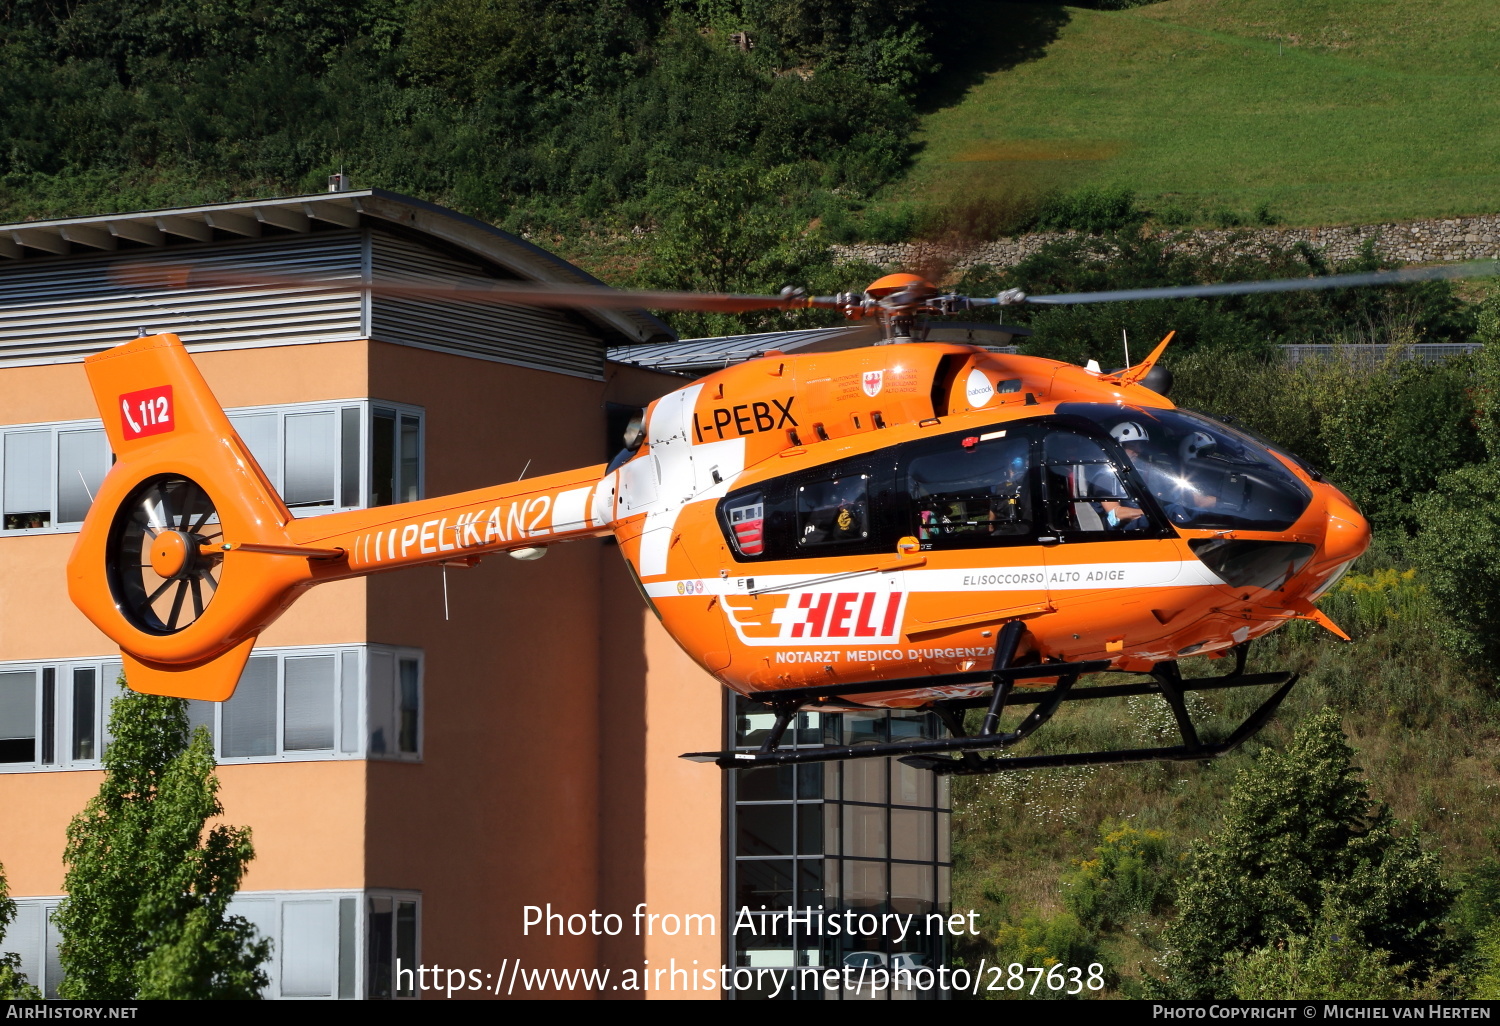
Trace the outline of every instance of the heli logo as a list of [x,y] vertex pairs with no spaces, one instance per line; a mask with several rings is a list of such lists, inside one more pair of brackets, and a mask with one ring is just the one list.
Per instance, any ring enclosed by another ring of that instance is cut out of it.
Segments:
[[868,397],[875,398],[880,392],[883,385],[883,370],[867,371],[862,378],[863,391]]
[[795,645],[823,645],[841,640],[867,642],[899,642],[906,593],[897,591],[809,591],[757,596],[746,602],[743,598],[726,596],[724,602],[725,611],[740,640],[750,646]]
[[120,401],[123,434],[126,441],[172,431],[175,425],[171,385],[162,385],[151,388],[121,395]]

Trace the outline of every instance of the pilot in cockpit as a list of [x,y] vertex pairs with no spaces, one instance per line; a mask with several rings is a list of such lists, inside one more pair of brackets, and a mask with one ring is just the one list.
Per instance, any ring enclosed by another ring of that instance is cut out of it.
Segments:
[[[1199,512],[1212,509],[1216,502],[1215,496],[1203,490],[1194,479],[1193,465],[1213,452],[1217,441],[1205,431],[1195,431],[1182,440],[1175,453],[1155,444],[1143,426],[1133,421],[1125,421],[1115,426],[1110,433],[1125,451],[1137,473],[1171,520],[1178,524],[1188,523]],[[1144,514],[1134,502],[1105,504],[1111,524],[1121,523],[1128,529]]]

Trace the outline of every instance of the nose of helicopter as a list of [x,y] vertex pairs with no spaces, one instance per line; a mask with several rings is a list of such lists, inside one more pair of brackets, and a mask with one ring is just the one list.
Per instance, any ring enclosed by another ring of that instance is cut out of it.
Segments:
[[1371,528],[1365,517],[1337,490],[1329,488],[1325,503],[1326,523],[1324,538],[1308,568],[1309,600],[1316,600],[1334,586],[1353,561],[1365,552],[1371,542]]
[[1319,564],[1343,564],[1353,561],[1367,549],[1371,540],[1371,530],[1368,522],[1359,511],[1340,494],[1329,496],[1327,504],[1327,525],[1325,537],[1318,559]]

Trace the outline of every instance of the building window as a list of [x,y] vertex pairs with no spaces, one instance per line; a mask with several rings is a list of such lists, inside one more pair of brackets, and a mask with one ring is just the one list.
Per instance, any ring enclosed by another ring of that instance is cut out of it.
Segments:
[[418,998],[422,982],[416,974],[419,966],[420,908],[419,896],[411,893],[390,892],[367,895],[367,954],[368,974],[367,996],[373,999]]
[[302,516],[416,500],[421,497],[423,412],[417,408],[352,400],[346,403],[247,408],[229,411],[229,419],[294,515]]
[[[421,981],[416,975],[420,954],[420,893],[413,891],[323,891],[239,892],[230,902],[228,913],[244,917],[254,926],[258,937],[272,940],[271,958],[263,966],[269,981],[263,997],[306,999],[406,998],[419,996]],[[63,975],[58,954],[61,937],[51,917],[62,897],[16,898],[16,916],[0,944],[0,950],[19,954],[22,973],[49,998],[55,998]]]
[[[419,408],[352,399],[346,402],[246,408],[227,411],[229,420],[293,514],[300,517],[415,500],[422,496],[424,414]],[[106,435],[97,420],[0,428],[0,529],[7,533],[69,532],[78,530],[112,462]]]
[[[747,908],[758,929],[734,934],[734,965],[747,967],[938,966],[947,958],[942,937],[850,937],[838,931],[810,929],[800,922],[785,926],[787,907],[835,916],[844,912],[914,915],[919,923],[927,914],[948,912],[951,871],[948,779],[887,758],[736,770],[732,774],[733,851],[729,922]],[[800,713],[783,743],[800,746],[851,745],[942,736],[935,716],[923,712]],[[735,745],[749,750],[758,746],[774,723],[775,715],[741,698],[733,698]],[[936,991],[843,992],[837,989],[797,994],[798,998],[939,997]]]
[[78,529],[112,461],[106,437],[98,421],[10,428],[0,432],[0,476],[3,480],[3,530],[8,531],[34,531],[57,528]]
[[46,999],[56,999],[63,975],[58,952],[62,936],[51,917],[62,899],[58,896],[15,899],[15,916],[0,942],[0,951],[20,955],[20,969],[30,984],[37,987]]
[[[257,650],[248,660],[232,699],[223,703],[188,701],[189,727],[205,727],[213,739],[216,758],[223,763],[371,759],[421,760],[423,658],[419,651],[376,646]],[[0,772],[99,768],[111,703],[119,691],[120,661],[98,659],[44,664],[0,664]]]
[[375,405],[371,411],[369,506],[377,506],[414,501],[422,496],[422,458],[423,445],[421,412],[415,408]]
[[420,730],[422,661],[419,651],[369,646],[332,649],[293,649],[259,652],[250,657],[234,694],[226,703],[189,702],[189,720],[210,730],[220,762],[368,758],[421,759]]
[[0,771],[52,769],[96,769],[100,764],[110,703],[118,692],[120,661],[104,659],[40,665],[0,664]]

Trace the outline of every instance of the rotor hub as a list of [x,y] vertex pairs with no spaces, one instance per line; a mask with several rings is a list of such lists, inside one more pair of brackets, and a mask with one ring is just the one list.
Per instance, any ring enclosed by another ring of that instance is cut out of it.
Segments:
[[193,536],[182,530],[163,530],[153,541],[150,550],[151,569],[163,579],[183,580],[195,573],[198,544]]

